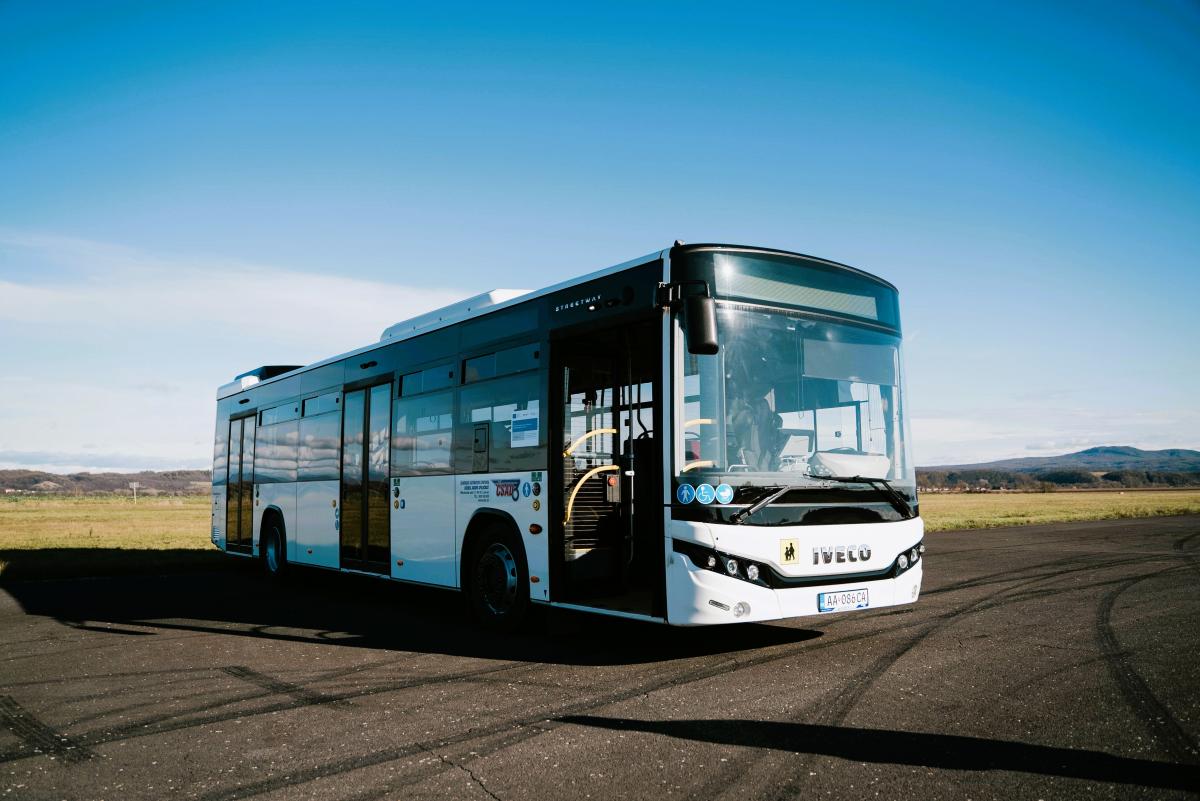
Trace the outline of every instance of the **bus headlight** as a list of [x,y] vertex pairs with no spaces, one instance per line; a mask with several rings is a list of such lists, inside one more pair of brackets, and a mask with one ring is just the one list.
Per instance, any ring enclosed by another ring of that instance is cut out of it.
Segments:
[[898,577],[907,570],[917,565],[922,556],[924,549],[924,542],[918,542],[909,548],[901,552],[896,558],[892,567],[892,578]]
[[750,582],[760,586],[771,586],[772,575],[770,566],[747,562],[742,562],[739,558],[696,543],[673,540],[673,551],[685,555],[696,568],[705,569],[737,579]]

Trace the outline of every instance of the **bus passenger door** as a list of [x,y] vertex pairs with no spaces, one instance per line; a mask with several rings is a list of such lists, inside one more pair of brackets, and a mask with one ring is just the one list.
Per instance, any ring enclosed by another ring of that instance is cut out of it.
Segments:
[[661,337],[658,319],[651,322],[592,332],[552,342],[552,378],[556,409],[551,439],[551,471],[555,497],[561,499],[550,520],[555,527],[553,549],[558,560],[554,583],[556,600],[645,615],[663,616],[665,603],[661,493],[661,456],[657,428],[661,348],[653,346]]
[[256,417],[252,416],[230,421],[228,448],[228,469],[226,487],[226,550],[247,554],[252,552],[253,521],[253,460]]
[[340,522],[341,567],[372,572],[389,573],[390,551],[388,474],[391,420],[391,382],[345,393],[343,408],[343,437]]

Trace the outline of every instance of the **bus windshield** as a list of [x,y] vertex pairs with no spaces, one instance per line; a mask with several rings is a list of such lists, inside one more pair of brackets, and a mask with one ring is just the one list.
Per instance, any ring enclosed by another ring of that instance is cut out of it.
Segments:
[[719,353],[711,356],[684,353],[682,418],[677,426],[676,482],[744,487],[822,485],[822,477],[861,477],[886,480],[912,495],[916,475],[908,452],[902,388],[899,336],[848,322],[838,322],[796,310],[728,302],[718,303]]

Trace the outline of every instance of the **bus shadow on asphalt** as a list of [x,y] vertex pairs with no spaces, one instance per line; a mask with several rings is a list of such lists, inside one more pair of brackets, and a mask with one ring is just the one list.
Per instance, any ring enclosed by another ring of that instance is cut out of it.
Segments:
[[[247,559],[200,563],[205,568],[168,575],[128,575],[13,581],[6,572],[0,587],[15,599],[27,614],[49,617],[78,630],[129,637],[168,631],[190,631],[292,642],[565,665],[598,665],[652,663],[797,643],[820,637],[823,632],[781,625],[753,624],[687,629],[558,609],[537,608],[529,625],[515,634],[500,634],[482,630],[469,619],[462,596],[458,592],[401,584],[368,577],[305,569],[293,571],[284,581],[271,581],[260,575],[257,562]],[[108,563],[114,557],[107,553],[97,561]]]
[[594,728],[646,733],[727,746],[742,746],[841,758],[852,762],[907,765],[941,769],[975,771],[1003,770],[1102,782],[1187,791],[1194,791],[1200,784],[1199,766],[1117,756],[1099,751],[966,736],[787,722],[727,719],[650,721],[583,715],[567,715],[555,719],[560,722]]

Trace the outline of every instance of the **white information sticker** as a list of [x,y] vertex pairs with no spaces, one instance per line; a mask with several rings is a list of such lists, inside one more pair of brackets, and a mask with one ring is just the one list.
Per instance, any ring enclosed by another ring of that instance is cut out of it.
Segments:
[[511,415],[510,436],[510,448],[529,447],[537,447],[539,438],[539,410],[535,408],[526,410],[514,410]]

